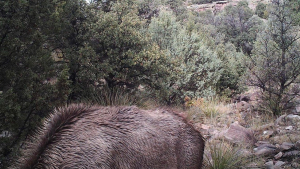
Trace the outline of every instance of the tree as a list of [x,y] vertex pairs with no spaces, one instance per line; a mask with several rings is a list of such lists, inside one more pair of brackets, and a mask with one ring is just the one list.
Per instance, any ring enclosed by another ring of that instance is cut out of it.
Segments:
[[299,82],[300,68],[300,64],[299,45],[298,41],[299,37],[298,32],[299,31],[298,27],[294,25],[295,21],[291,19],[290,8],[288,1],[274,0],[272,3],[272,9],[270,13],[269,23],[266,29],[260,33],[259,37],[255,44],[253,55],[249,58],[247,66],[249,68],[248,79],[248,85],[259,87],[263,93],[263,97],[266,102],[266,105],[274,115],[278,115],[283,111],[293,107],[294,98],[299,94],[297,83]]
[[237,50],[238,51],[242,50],[245,54],[251,54],[251,51],[253,47],[253,42],[255,41],[256,37],[256,33],[259,29],[259,25],[261,24],[259,17],[257,17],[253,16],[253,14],[252,10],[248,7],[248,3],[245,1],[240,1],[237,6],[231,6],[233,5],[226,6],[224,11],[223,12],[218,14],[218,15],[215,19],[215,25],[218,29],[218,32],[225,34],[225,42],[229,42],[235,45]]
[[239,83],[240,81],[240,77],[244,74],[245,70],[242,64],[242,60],[244,56],[242,52],[237,52],[234,45],[230,43],[225,43],[227,44],[220,44],[215,47],[219,58],[222,60],[222,66],[223,72],[222,72],[219,80],[217,83],[217,94],[221,96],[225,96],[230,98],[234,95],[239,93],[243,90],[242,85],[241,87]]
[[47,0],[41,0],[31,1],[24,0],[20,1],[0,1],[0,8],[0,60],[0,134],[4,131],[8,132],[10,137],[0,137],[0,158],[1,162],[0,167],[7,164],[8,156],[14,151],[19,148],[19,144],[41,121],[54,107],[66,103],[66,97],[57,99],[56,94],[62,94],[63,90],[57,89],[58,86],[51,83],[56,77],[62,86],[67,81],[66,77],[60,73],[60,70],[51,57],[51,52],[47,47],[47,33],[51,28],[45,26],[50,19],[49,17],[55,12],[55,4]]
[[[61,0],[56,2],[54,14],[50,15],[49,20],[44,22],[44,27],[51,28],[48,32],[44,32],[47,36],[47,46],[49,50],[53,51],[53,53],[57,53],[61,59],[60,61],[63,66],[68,72],[68,78],[70,81],[70,95],[68,95],[68,101],[78,101],[84,95],[89,92],[89,88],[96,78],[89,67],[85,65],[86,61],[84,56],[88,54],[82,52],[92,53],[92,51],[88,49],[88,40],[92,37],[91,30],[91,25],[96,22],[95,13],[100,9],[94,8],[95,3],[87,4],[85,0]],[[65,71],[65,75],[67,75]]]
[[98,21],[92,25],[92,30],[93,36],[90,40],[89,44],[94,52],[82,52],[82,56],[86,62],[85,65],[94,70],[92,73],[97,75],[97,81],[94,81],[101,85],[101,79],[104,79],[109,88],[112,89],[117,86],[125,86],[126,89],[135,90],[141,85],[154,86],[158,77],[165,76],[165,69],[161,64],[164,60],[164,56],[160,51],[157,45],[154,45],[149,42],[149,38],[147,37],[147,33],[143,34],[142,29],[145,26],[146,22],[139,17],[137,7],[129,1],[118,1],[113,4],[110,12],[100,11],[97,15]]
[[157,18],[153,18],[149,26],[149,31],[152,37],[152,40],[164,51],[167,56],[168,61],[166,65],[170,74],[168,77],[161,82],[163,89],[161,95],[165,102],[169,104],[173,103],[181,99],[182,101],[184,96],[197,97],[203,97],[211,95],[214,93],[215,85],[219,78],[221,70],[220,69],[220,61],[215,53],[208,48],[202,40],[200,34],[195,30],[190,30],[176,21],[176,18],[171,11],[162,10]]

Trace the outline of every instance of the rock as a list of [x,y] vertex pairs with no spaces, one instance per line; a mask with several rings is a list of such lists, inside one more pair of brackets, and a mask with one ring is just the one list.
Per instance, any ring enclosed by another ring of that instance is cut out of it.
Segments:
[[284,150],[288,150],[292,148],[293,146],[294,148],[294,144],[286,142],[283,142],[281,146],[280,144],[280,149]]
[[295,148],[299,150],[300,150],[300,140],[295,143]]
[[279,153],[274,156],[274,157],[276,160],[280,159],[283,155],[282,151],[281,153],[280,151]]
[[269,161],[265,163],[266,168],[269,169],[274,169],[274,165],[273,161]]
[[255,146],[259,147],[260,146],[264,144],[270,144],[270,142],[266,141],[257,141],[255,144]]
[[300,168],[300,164],[296,162],[292,162],[291,165],[291,167],[296,168]]
[[291,114],[287,115],[283,115],[276,119],[275,124],[278,125],[282,126],[286,125],[284,126],[291,125],[298,125],[296,124],[300,123],[300,116],[298,115]]
[[281,125],[279,126],[285,125],[285,119],[286,115],[282,115],[276,119],[275,124],[276,125]]
[[262,145],[261,145],[258,147],[254,149],[255,155],[262,156],[272,156],[279,152],[277,149],[277,147],[271,144],[264,144]]
[[233,123],[232,123],[227,131],[225,131],[224,136],[226,140],[232,143],[241,143],[250,145],[254,145],[256,143],[256,139],[255,138],[252,130],[250,129],[245,128],[242,126],[237,123],[239,122],[235,122]]
[[252,105],[244,101],[240,101],[242,102],[237,103],[236,107],[239,112],[246,111],[249,109],[250,109],[251,106]]
[[296,150],[292,150],[294,151],[289,151],[284,153],[282,157],[285,158],[290,158],[295,156],[299,156],[300,155],[300,151]]
[[266,131],[264,131],[263,134],[263,138],[266,139],[267,139],[273,136],[274,132],[275,131],[268,130]]
[[295,107],[296,113],[299,114],[300,114],[300,106],[296,106],[298,107]]
[[300,116],[298,115],[288,114],[290,115],[288,115],[285,117],[286,121],[287,121],[291,124],[298,124],[296,123],[300,122]]
[[284,163],[285,165],[285,162],[279,161],[275,162],[275,163],[274,165],[274,161],[269,161],[265,163],[266,168],[269,169],[282,169],[281,165],[282,166]]
[[242,118],[244,123],[247,124],[245,122],[249,120],[251,118],[251,114],[250,111],[242,111],[240,112],[241,118]]
[[281,166],[285,164],[285,162],[281,161],[277,161],[275,164],[274,169],[281,169],[283,167]]
[[293,130],[293,126],[289,126],[284,129],[288,130]]
[[293,141],[300,140],[300,134],[298,133],[292,133],[290,134],[282,134],[274,136],[270,138],[270,141],[280,144],[284,142],[288,142],[292,140]]

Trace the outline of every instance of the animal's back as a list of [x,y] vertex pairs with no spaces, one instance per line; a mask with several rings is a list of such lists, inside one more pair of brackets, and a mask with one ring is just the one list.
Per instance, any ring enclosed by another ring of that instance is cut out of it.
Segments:
[[170,169],[174,168],[185,169],[197,169],[201,168],[204,146],[204,142],[200,134],[180,117],[171,112],[160,110],[151,111],[149,110],[141,110],[135,107],[89,107],[82,105],[73,105],[69,107],[57,110],[45,123],[45,125],[32,140],[33,141],[24,152],[24,155],[20,162],[20,168],[82,168],[121,169],[149,169],[153,168]]

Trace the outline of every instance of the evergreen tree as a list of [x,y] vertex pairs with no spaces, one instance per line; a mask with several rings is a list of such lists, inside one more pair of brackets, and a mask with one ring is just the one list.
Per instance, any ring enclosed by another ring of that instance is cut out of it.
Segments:
[[1,162],[0,167],[7,164],[7,160],[12,151],[18,149],[18,143],[25,138],[36,125],[40,124],[41,119],[45,117],[56,106],[63,104],[66,100],[63,98],[58,98],[57,102],[52,102],[56,97],[55,95],[60,92],[52,82],[57,76],[62,85],[65,78],[60,73],[53,61],[51,57],[51,52],[47,47],[47,40],[48,36],[44,33],[48,32],[51,28],[47,28],[44,24],[48,25],[47,21],[51,19],[49,17],[55,12],[55,4],[48,0],[43,0],[31,1],[23,0],[21,1],[0,1],[0,40],[0,107],[0,133],[4,132],[8,132],[10,137],[0,137],[0,158]]
[[[99,9],[95,8],[93,3],[88,5],[85,0],[59,0],[61,1],[56,1],[55,10],[50,16],[48,21],[44,23],[44,27],[51,28],[48,32],[44,32],[48,35],[47,42],[47,47],[60,58],[60,66],[69,72],[68,77],[70,84],[71,90],[67,88],[65,92],[71,92],[67,99],[70,101],[78,101],[84,95],[88,92],[91,85],[95,80],[96,77],[91,73],[91,69],[85,64],[87,61],[85,57],[87,54],[93,51],[88,50],[88,41],[92,36],[91,31],[91,27],[92,23],[96,22],[95,15]],[[67,76],[66,72],[62,73]]]
[[209,49],[201,39],[201,37],[197,31],[189,30],[184,26],[177,22],[175,16],[169,11],[161,11],[158,18],[153,18],[149,26],[149,31],[154,42],[158,44],[161,49],[164,50],[168,58],[168,70],[170,74],[167,79],[161,82],[164,86],[164,90],[161,90],[162,94],[161,95],[168,104],[175,102],[181,99],[185,96],[196,97],[203,97],[211,95],[215,89],[215,85],[219,78],[221,70],[220,69],[220,61],[215,53]]
[[256,86],[262,89],[263,94],[264,104],[274,115],[278,115],[285,110],[293,107],[293,102],[295,98],[299,93],[298,86],[300,71],[299,42],[298,41],[299,37],[298,33],[299,29],[291,17],[290,8],[288,1],[278,0],[274,0],[272,3],[272,8],[270,12],[269,24],[265,30],[261,32],[258,39],[255,44],[254,53],[249,59],[247,65],[249,69],[248,80],[248,84],[252,86]]
[[89,67],[95,71],[94,73],[97,77],[95,82],[101,86],[104,79],[109,88],[112,89],[117,86],[126,86],[127,89],[136,90],[141,84],[149,86],[157,85],[156,79],[161,76],[165,76],[164,68],[161,64],[164,60],[164,56],[160,51],[157,45],[153,45],[150,43],[146,32],[145,34],[141,32],[142,28],[145,26],[146,22],[139,17],[137,7],[129,1],[118,1],[113,4],[110,12],[100,11],[97,15],[98,21],[92,25],[93,36],[90,40],[89,46],[90,45],[94,52],[87,55],[87,52],[82,53]]
[[225,7],[224,11],[217,16],[215,20],[215,26],[218,28],[218,32],[224,33],[225,37],[225,42],[229,42],[235,45],[237,50],[238,51],[242,50],[245,54],[251,54],[251,51],[253,47],[253,42],[255,41],[256,37],[256,33],[259,29],[259,25],[262,23],[258,17],[253,16],[253,14],[252,10],[248,7],[248,3],[245,1],[240,1],[237,6],[234,6],[230,5]]

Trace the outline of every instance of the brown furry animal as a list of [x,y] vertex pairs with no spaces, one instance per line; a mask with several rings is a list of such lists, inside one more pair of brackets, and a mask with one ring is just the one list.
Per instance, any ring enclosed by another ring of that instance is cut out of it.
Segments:
[[141,110],[135,107],[91,107],[83,105],[71,105],[71,106],[56,110],[45,122],[43,126],[31,140],[23,152],[23,156],[13,168],[30,169],[71,169],[76,168],[85,169],[92,169],[94,168],[105,169],[201,169],[204,149],[204,141],[201,135],[192,126],[188,124],[179,116],[171,112],[160,110]]

